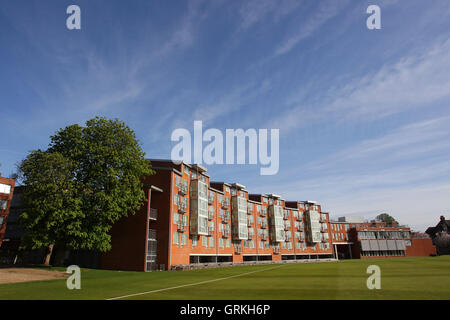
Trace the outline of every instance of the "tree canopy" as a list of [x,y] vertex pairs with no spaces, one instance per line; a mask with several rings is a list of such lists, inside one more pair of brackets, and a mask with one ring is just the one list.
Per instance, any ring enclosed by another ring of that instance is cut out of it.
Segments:
[[390,223],[397,222],[394,217],[391,216],[387,213],[380,213],[375,219],[383,222]]
[[105,252],[111,248],[109,232],[113,223],[130,213],[134,213],[142,206],[145,199],[142,182],[142,178],[154,173],[133,131],[123,122],[117,119],[111,120],[98,117],[87,121],[85,126],[74,124],[61,129],[51,136],[48,151],[32,151],[20,165],[19,169],[26,190],[24,199],[26,210],[21,221],[28,232],[24,244],[35,248],[51,244],[59,244],[76,249],[93,249]]

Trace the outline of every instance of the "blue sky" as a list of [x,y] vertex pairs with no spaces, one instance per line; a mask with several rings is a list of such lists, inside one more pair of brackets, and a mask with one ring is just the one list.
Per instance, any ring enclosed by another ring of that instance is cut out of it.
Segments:
[[[375,1],[326,0],[282,1],[78,1],[50,0],[42,1],[0,0],[0,101],[1,115],[0,170],[5,176],[15,171],[15,163],[26,156],[28,150],[47,147],[49,136],[58,129],[73,123],[82,123],[97,115],[124,120],[134,130],[149,158],[168,158],[174,144],[169,139],[175,128],[193,130],[193,120],[202,120],[205,128],[256,128],[280,128],[280,169],[277,175],[261,176],[257,165],[219,165],[207,166],[213,179],[242,183],[252,192],[281,194],[287,200],[317,200],[334,216],[353,214],[372,218],[381,211],[387,211],[404,223],[421,230],[436,223],[441,214],[450,215],[450,3],[446,1]],[[71,31],[66,28],[66,9],[71,3],[81,6],[82,30]],[[366,25],[366,9],[372,3],[381,7],[381,30],[367,30]]]

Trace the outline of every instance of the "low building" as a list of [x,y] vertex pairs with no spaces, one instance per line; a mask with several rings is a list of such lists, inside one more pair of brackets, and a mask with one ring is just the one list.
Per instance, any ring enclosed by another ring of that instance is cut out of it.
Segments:
[[[335,252],[335,256],[341,259],[350,258],[360,258],[362,259],[376,257],[393,257],[416,256],[428,256],[436,254],[436,250],[430,238],[418,233],[412,233],[409,227],[400,225],[396,222],[388,223],[374,220],[370,222],[364,221],[361,217],[355,223],[332,221],[331,224],[333,245]],[[350,220],[341,218],[340,221],[348,221]]]

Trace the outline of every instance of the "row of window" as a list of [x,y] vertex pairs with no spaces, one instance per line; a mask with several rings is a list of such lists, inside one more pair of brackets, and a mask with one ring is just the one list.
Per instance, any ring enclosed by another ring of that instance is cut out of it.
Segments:
[[[308,249],[314,250],[318,249],[322,250],[326,250],[330,248],[330,243],[319,243],[317,247],[316,244],[309,246],[305,243],[297,242],[295,247],[300,250],[304,250]],[[186,233],[174,232],[173,235],[173,243],[180,247],[186,246],[188,242],[188,236]],[[215,247],[215,237],[210,237],[202,236],[201,239],[202,246],[205,248],[211,248]],[[231,247],[231,239],[218,238],[218,246],[223,249]],[[255,249],[255,240],[244,240],[243,243],[244,248],[249,249]],[[263,241],[259,240],[258,245],[259,249],[269,249],[271,246],[269,241]],[[293,242],[281,242],[281,248],[291,250],[293,249]],[[149,253],[150,255],[150,250],[156,254],[156,241],[149,241]],[[198,236],[192,236],[192,248],[198,247]],[[272,246],[274,248],[280,248],[280,243]],[[240,248],[240,245],[235,245]]]
[[207,179],[206,176],[205,176],[201,174],[196,172],[197,171],[192,171],[186,166],[184,166],[184,171],[190,178],[191,179],[197,179],[206,183]]
[[405,251],[403,250],[388,250],[386,251],[362,251],[361,254],[363,256],[405,256]]
[[337,224],[331,223],[331,229],[334,231],[344,231],[342,230],[348,231],[349,227],[349,225],[347,224]]
[[359,239],[409,239],[410,237],[410,232],[398,231],[359,231],[358,234]]
[[348,239],[348,235],[343,233],[332,233],[332,238],[333,240],[344,241],[344,240],[347,241]]
[[[181,180],[181,177],[175,175],[175,183],[178,187],[182,186],[187,189],[188,185],[188,182],[184,180]],[[305,209],[318,210],[320,206],[316,205],[311,206],[307,204],[300,204],[300,207]],[[224,197],[222,194],[218,194],[218,202],[221,203],[225,201],[229,205],[230,201],[229,198]],[[237,195],[238,193],[240,197],[245,198],[245,192],[236,190],[237,189],[232,189],[231,192],[232,195]],[[264,214],[267,214],[267,208],[260,206],[262,205],[256,205],[256,212],[260,214],[261,210]],[[274,199],[269,199],[269,205],[273,204],[281,206],[283,201]],[[300,217],[302,219],[302,212],[293,211],[294,218]],[[290,215],[291,211],[292,210],[284,209],[284,214]],[[200,195],[206,198],[207,190],[204,190]],[[202,178],[199,180],[206,183],[206,177],[200,175]],[[253,204],[248,203],[247,208],[253,209]],[[225,191],[230,193],[230,188],[227,186],[225,186]],[[326,219],[326,214],[321,214],[321,219]],[[192,179],[198,178],[193,171],[194,177],[191,176]],[[184,170],[187,170],[187,174],[189,174],[189,170],[186,166]],[[199,190],[199,193],[201,193],[202,190]],[[206,189],[206,185],[203,187]],[[262,199],[265,201],[265,198]]]

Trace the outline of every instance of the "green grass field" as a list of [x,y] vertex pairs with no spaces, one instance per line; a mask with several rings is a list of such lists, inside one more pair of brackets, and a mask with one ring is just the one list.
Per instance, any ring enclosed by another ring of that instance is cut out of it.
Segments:
[[[83,269],[81,276],[81,290],[67,290],[65,280],[56,280],[0,285],[0,299],[105,299],[131,295],[122,299],[185,299],[194,300],[217,299],[280,299],[284,300],[303,299],[450,299],[450,255],[441,257],[405,258],[358,260],[350,260],[331,262],[273,265],[244,266],[187,271],[145,272],[125,272]],[[366,286],[367,277],[366,268],[373,263],[381,268],[381,290],[369,290]],[[132,294],[161,290],[139,295]]]

